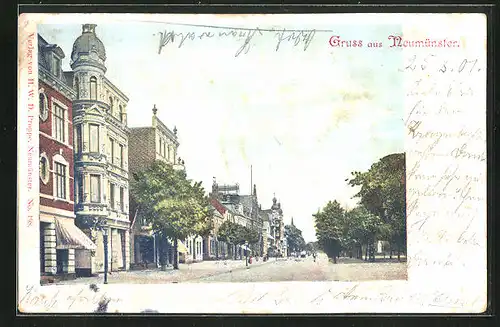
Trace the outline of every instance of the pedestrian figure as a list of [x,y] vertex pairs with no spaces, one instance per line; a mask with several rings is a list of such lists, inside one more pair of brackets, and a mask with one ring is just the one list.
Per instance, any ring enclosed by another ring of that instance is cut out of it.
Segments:
[[316,253],[313,253],[313,257],[315,263],[316,261]]

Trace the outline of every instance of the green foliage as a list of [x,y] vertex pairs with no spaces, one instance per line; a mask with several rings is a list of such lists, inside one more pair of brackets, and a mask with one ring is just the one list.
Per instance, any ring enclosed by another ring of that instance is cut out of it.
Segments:
[[384,224],[386,224],[385,229],[386,236],[400,247],[406,247],[406,186],[405,157],[405,153],[398,153],[386,156],[373,164],[367,172],[352,172],[353,178],[348,181],[349,185],[361,187],[360,191],[355,195],[360,199],[360,203],[371,213],[381,218]]
[[295,226],[293,225],[285,225],[284,229],[285,229],[284,233],[287,240],[287,244],[290,251],[301,251],[305,249],[305,245],[306,245],[305,241],[302,235],[302,231]]
[[208,199],[205,194],[200,182],[194,183],[186,177],[185,171],[175,169],[169,164],[162,161],[156,161],[152,166],[135,174],[130,186],[132,197],[138,204],[140,208],[140,214],[145,217],[147,222],[152,224],[153,229],[160,234],[176,239],[182,239],[194,234],[205,235],[211,230],[211,213]]
[[341,249],[352,249],[359,246],[372,244],[377,240],[390,240],[401,248],[406,247],[406,224],[405,153],[387,155],[374,164],[365,172],[352,172],[353,179],[347,179],[348,184],[354,187],[362,186],[355,196],[360,199],[359,206],[346,212],[337,201],[329,201],[324,208],[314,215],[316,232],[319,247],[323,249],[328,256],[335,258]]
[[329,257],[337,257],[345,238],[344,231],[345,211],[337,201],[329,201],[323,210],[313,215],[315,221],[316,235],[320,246]]
[[238,224],[234,223],[230,221],[225,221],[220,227],[218,233],[218,239],[226,242],[231,244],[240,245],[247,243],[251,244],[255,244],[259,242],[259,236],[258,232],[254,230]]

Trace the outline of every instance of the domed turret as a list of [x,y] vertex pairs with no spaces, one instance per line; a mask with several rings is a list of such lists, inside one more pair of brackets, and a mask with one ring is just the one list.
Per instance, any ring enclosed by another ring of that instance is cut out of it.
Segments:
[[274,196],[272,200],[273,204],[272,203],[271,209],[276,210],[280,207],[278,206],[276,197]]
[[105,48],[103,42],[99,39],[95,33],[96,24],[82,24],[82,33],[74,42],[72,51],[71,56],[71,65],[73,69],[80,61],[91,62],[97,63],[103,66],[106,59],[106,53]]

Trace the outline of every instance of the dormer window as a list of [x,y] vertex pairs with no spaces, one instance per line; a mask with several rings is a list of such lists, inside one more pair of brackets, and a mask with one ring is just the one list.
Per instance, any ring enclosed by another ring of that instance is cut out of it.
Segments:
[[53,59],[52,72],[55,76],[60,77],[61,75],[61,59],[55,55],[53,55]]

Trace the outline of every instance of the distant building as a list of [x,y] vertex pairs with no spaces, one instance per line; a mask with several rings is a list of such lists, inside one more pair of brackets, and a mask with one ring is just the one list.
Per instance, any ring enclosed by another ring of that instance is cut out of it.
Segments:
[[61,64],[65,56],[63,50],[55,44],[50,44],[42,37],[38,35],[39,91],[39,142],[40,164],[40,269],[41,275],[70,274],[75,275],[75,254],[83,250],[92,250],[96,248],[95,244],[75,225],[74,202],[74,169],[73,146],[73,115],[72,102],[76,96],[76,91],[66,82]]
[[97,245],[96,252],[80,251],[76,256],[77,268],[83,273],[104,272],[104,240],[102,231],[106,228],[108,235],[108,261],[110,270],[128,270],[130,265],[129,248],[129,216],[128,133],[126,108],[129,98],[105,76],[107,69],[105,65],[106,51],[103,43],[95,33],[96,24],[83,24],[82,34],[74,40],[70,65],[73,71],[64,73],[67,80],[71,85],[76,95],[73,105],[73,120],[75,140],[74,156],[75,160],[75,203],[76,223],[90,235]]
[[227,217],[227,209],[220,203],[218,199],[211,195],[210,196],[210,201],[212,208],[213,215],[212,217],[213,225],[213,229],[209,236],[208,236],[203,240],[204,244],[203,246],[204,252],[204,259],[207,260],[221,259],[226,258],[228,249],[226,243],[218,239],[218,232],[221,225],[223,224]]
[[236,251],[240,256],[243,250],[250,250],[252,255],[257,256],[261,256],[263,252],[263,234],[262,230],[263,226],[263,221],[260,213],[261,209],[257,198],[256,185],[253,186],[252,194],[248,195],[243,195],[239,194],[239,184],[227,185],[220,185],[213,181],[211,197],[217,200],[225,209],[226,215],[226,219],[232,222],[256,231],[259,236],[259,240],[257,244],[251,244],[247,249],[247,245],[237,245],[235,249],[231,250],[229,247],[229,252]]
[[[261,215],[263,223],[262,232],[263,238],[262,251],[262,255],[264,256],[271,255],[272,253],[272,247],[274,244],[274,238],[272,235],[272,230],[273,230],[271,210],[269,209],[267,210],[263,210],[261,211]],[[271,251],[268,250],[271,248]]]
[[275,197],[272,198],[273,203],[270,210],[271,215],[270,220],[271,218],[271,234],[273,239],[272,246],[274,252],[278,255],[286,255],[286,248],[284,230],[283,211],[280,204]]
[[[176,128],[170,129],[158,118],[156,105],[154,105],[151,126],[130,128],[129,147],[129,170],[131,175],[147,168],[153,164],[156,160],[164,161],[173,165],[175,169],[185,169],[184,163],[177,153],[179,145]],[[131,255],[131,263],[135,266],[141,265],[146,262],[158,264],[159,260],[159,245],[160,239],[156,237],[148,220],[142,213],[132,197],[130,203],[131,246],[130,247]],[[172,245],[170,241],[165,244],[168,249],[167,258],[168,264],[172,264],[173,260]],[[179,241],[178,249],[180,253],[180,261],[184,260],[184,255],[187,249],[183,243]]]

